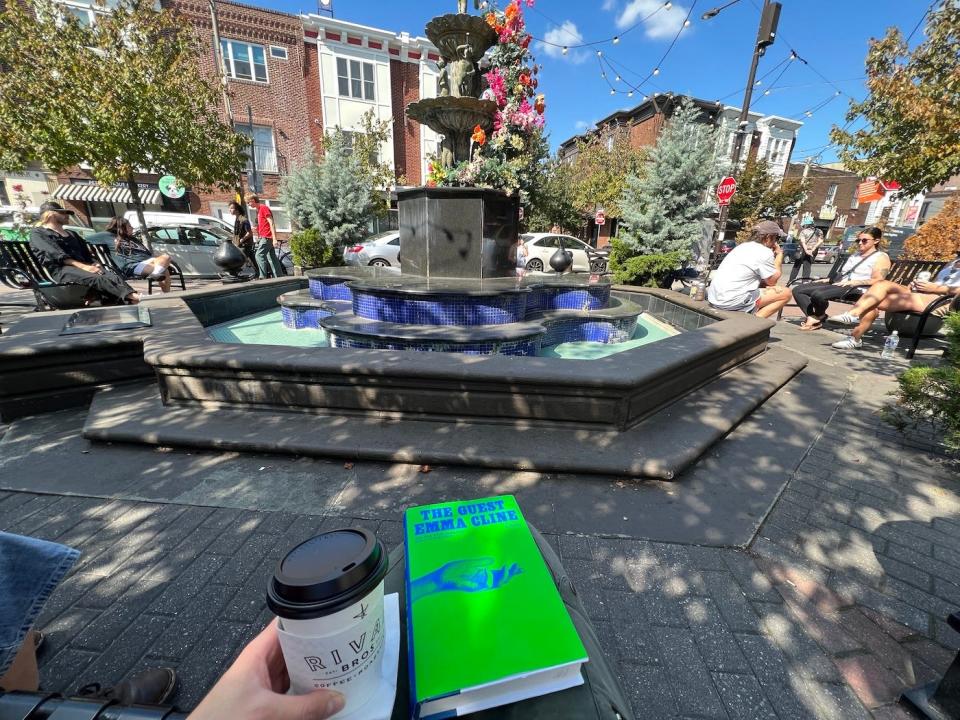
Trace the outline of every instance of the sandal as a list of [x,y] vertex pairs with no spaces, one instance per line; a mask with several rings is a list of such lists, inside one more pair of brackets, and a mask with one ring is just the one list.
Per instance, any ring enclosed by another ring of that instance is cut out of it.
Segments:
[[816,321],[815,323],[809,324],[802,324],[799,326],[799,330],[804,331],[813,331],[818,330],[822,328],[822,322]]

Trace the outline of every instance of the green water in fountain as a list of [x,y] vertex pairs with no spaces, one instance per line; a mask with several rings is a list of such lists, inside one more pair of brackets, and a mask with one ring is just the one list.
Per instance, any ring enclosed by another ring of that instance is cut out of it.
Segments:
[[[263,345],[279,345],[293,347],[330,347],[326,332],[313,329],[292,330],[283,326],[280,308],[232,320],[206,328],[212,339],[218,342]],[[648,315],[644,314],[639,316],[630,340],[620,343],[570,342],[544,348],[540,351],[539,356],[575,360],[590,360],[603,358],[675,335],[679,331]]]

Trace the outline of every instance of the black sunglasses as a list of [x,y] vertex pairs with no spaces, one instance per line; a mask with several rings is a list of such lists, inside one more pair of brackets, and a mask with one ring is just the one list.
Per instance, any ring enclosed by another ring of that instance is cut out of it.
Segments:
[[871,237],[867,237],[865,238],[858,238],[856,242],[860,243],[868,242],[875,239]]

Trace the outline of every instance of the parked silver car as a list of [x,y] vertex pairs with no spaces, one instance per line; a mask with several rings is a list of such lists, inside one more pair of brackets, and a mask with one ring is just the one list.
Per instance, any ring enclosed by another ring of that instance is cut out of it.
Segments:
[[[217,226],[177,225],[166,225],[162,226],[148,226],[146,230],[146,242],[155,254],[169,254],[186,276],[203,277],[217,277],[222,270],[213,261],[213,257],[223,239],[232,239],[231,233]],[[138,229],[137,234],[143,234]]]
[[400,267],[400,240],[399,231],[389,231],[372,237],[361,243],[345,247],[343,251],[343,260],[345,265],[360,266]]

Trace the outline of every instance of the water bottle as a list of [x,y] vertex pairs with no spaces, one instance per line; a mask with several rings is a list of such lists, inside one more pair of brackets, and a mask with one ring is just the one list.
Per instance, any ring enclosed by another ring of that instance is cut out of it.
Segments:
[[896,349],[899,343],[899,338],[898,331],[894,330],[891,334],[885,337],[884,342],[884,347],[880,357],[887,359],[894,358]]

